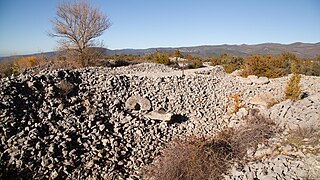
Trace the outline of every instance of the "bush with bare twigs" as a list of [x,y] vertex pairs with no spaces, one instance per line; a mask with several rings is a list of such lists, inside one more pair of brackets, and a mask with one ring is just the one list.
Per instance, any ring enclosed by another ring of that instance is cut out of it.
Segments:
[[221,179],[231,166],[233,162],[244,163],[246,162],[246,157],[248,149],[257,149],[258,144],[265,143],[278,131],[273,121],[259,114],[259,110],[250,110],[249,115],[245,117],[244,121],[245,123],[236,129],[232,128],[227,128],[219,132],[215,137],[206,139],[193,138],[189,138],[186,140],[174,140],[167,148],[163,150],[162,155],[156,159],[154,164],[148,167],[145,174],[147,178],[153,178],[161,180],[167,179],[178,180],[186,180]]

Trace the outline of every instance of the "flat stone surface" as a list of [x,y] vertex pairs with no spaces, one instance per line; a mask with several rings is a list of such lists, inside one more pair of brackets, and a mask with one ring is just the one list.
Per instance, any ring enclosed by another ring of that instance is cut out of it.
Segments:
[[152,111],[148,113],[144,116],[146,117],[154,120],[169,121],[170,121],[173,115],[172,113],[169,113],[157,111]]

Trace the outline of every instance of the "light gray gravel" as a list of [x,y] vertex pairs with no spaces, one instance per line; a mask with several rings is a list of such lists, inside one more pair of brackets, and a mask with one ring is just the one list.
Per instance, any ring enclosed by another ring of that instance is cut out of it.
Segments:
[[[35,75],[26,74],[0,80],[0,134],[1,138],[0,153],[1,169],[9,173],[17,168],[21,173],[15,175],[38,179],[89,179],[139,179],[139,174],[143,166],[152,162],[155,156],[159,155],[160,150],[173,138],[189,136],[213,136],[218,130],[227,125],[241,121],[241,113],[234,115],[229,115],[232,104],[231,94],[241,93],[241,103],[245,105],[244,114],[246,108],[257,107],[249,104],[250,98],[261,93],[266,92],[273,94],[275,98],[280,99],[283,95],[283,90],[288,77],[272,79],[266,84],[247,84],[242,82],[240,78],[225,74],[221,67],[206,67],[202,69],[186,71],[186,76],[181,78],[181,71],[161,65],[146,63],[126,67],[114,68],[87,68],[75,70],[68,70],[42,71]],[[297,117],[303,120],[306,116],[310,122],[316,121],[319,116],[320,77],[302,76],[302,86],[308,97],[292,106],[289,102],[285,101],[269,109],[262,108],[263,112],[280,123],[288,122],[298,124]],[[250,173],[241,171],[231,170],[230,178],[238,176],[249,180],[251,176],[265,179],[275,177],[289,179],[305,174],[305,170],[298,170],[294,167],[301,162],[292,161],[286,157],[277,157],[281,160],[276,159],[247,165],[251,168]],[[151,109],[142,111],[125,108],[125,103],[131,96],[142,96],[151,102]],[[164,122],[147,118],[146,113],[159,110],[174,114],[171,122]],[[284,175],[279,169],[285,169]],[[285,164],[280,166],[278,161]]]

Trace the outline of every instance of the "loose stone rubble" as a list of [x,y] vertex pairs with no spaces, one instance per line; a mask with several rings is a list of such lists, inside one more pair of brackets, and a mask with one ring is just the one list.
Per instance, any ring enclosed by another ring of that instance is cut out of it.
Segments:
[[[284,127],[288,124],[292,129],[305,123],[312,124],[319,121],[320,103],[320,77],[302,76],[301,83],[304,91],[308,96],[304,99],[293,104],[289,101],[280,102],[269,109],[249,103],[251,98],[262,93],[270,93],[279,101],[283,96],[283,90],[289,77],[285,77],[274,79],[260,79],[264,82],[246,83],[241,78],[226,74],[220,66],[186,72],[186,76],[182,77],[180,71],[161,65],[146,63],[117,68],[96,67],[73,70],[43,70],[35,75],[23,74],[16,77],[0,79],[0,133],[1,137],[0,154],[0,160],[1,172],[20,177],[46,179],[140,179],[142,167],[151,163],[165,145],[174,138],[189,136],[210,137],[225,126],[239,123],[246,113],[248,108],[259,107],[264,114],[273,119]],[[250,179],[254,178],[269,179],[292,179],[305,176],[308,171],[306,163],[301,159],[296,159],[283,155],[275,155],[270,158],[259,162],[252,162],[242,169],[232,168],[226,178]],[[229,96],[241,92],[242,103],[246,105],[236,114],[229,114],[232,101]],[[269,154],[274,152],[270,150]]]

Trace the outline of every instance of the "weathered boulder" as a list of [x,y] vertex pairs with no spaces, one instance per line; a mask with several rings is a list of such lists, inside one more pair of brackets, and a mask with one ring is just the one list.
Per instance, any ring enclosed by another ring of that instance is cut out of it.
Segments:
[[230,75],[235,76],[240,76],[243,71],[243,69],[239,69],[241,70],[236,70],[231,73]]
[[253,82],[251,83],[260,84],[265,84],[269,83],[269,79],[266,77],[261,77],[257,78],[253,78],[249,79]]
[[151,103],[149,99],[139,96],[131,96],[130,99],[129,97],[125,103],[125,107],[128,109],[133,110],[140,110],[147,111],[151,109]]
[[152,111],[148,113],[144,116],[150,119],[164,121],[170,121],[173,115],[172,113],[168,113],[163,111]]
[[257,105],[261,105],[267,107],[268,107],[276,102],[276,100],[272,94],[270,93],[265,93],[257,95],[253,97],[252,97],[249,103],[252,104]]
[[255,75],[249,75],[247,78],[251,81],[254,81],[259,78]]
[[252,83],[252,82],[249,78],[245,78],[239,77],[239,81],[244,84],[248,84],[251,85]]

